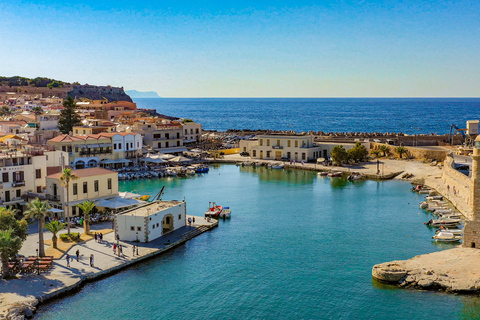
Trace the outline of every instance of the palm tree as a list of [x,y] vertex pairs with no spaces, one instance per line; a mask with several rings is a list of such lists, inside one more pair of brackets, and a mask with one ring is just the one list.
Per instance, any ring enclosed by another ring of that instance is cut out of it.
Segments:
[[63,185],[66,189],[66,200],[65,213],[67,221],[68,234],[70,237],[70,225],[69,204],[69,187],[70,181],[78,179],[78,177],[74,174],[70,168],[63,168],[63,173],[60,177],[58,181],[62,182],[62,187]]
[[381,157],[380,156],[381,151],[379,150],[371,150],[373,151],[369,152],[377,158]]
[[45,218],[49,213],[48,209],[51,208],[47,201],[42,201],[38,198],[37,198],[27,205],[27,209],[24,213],[26,218],[36,218],[38,221],[39,245],[39,256],[41,257],[45,256],[44,243],[43,230],[44,226]]
[[402,159],[402,155],[407,153],[408,151],[405,147],[401,146],[397,147],[395,150],[399,155],[400,159]]
[[383,156],[387,156],[390,155],[390,148],[386,145],[382,145],[380,148],[380,149],[383,153]]
[[16,248],[21,246],[21,239],[14,234],[14,230],[10,228],[6,230],[0,230],[0,255],[3,273],[3,278],[8,278],[10,270],[9,269],[9,263],[8,263],[11,253],[12,248]]
[[53,244],[53,248],[57,248],[57,233],[61,231],[65,226],[67,224],[63,223],[58,222],[60,221],[54,220],[49,223],[45,224],[45,228],[51,232],[52,232],[53,235],[52,240]]
[[85,234],[89,234],[90,232],[90,227],[89,223],[90,219],[90,212],[94,209],[96,205],[95,202],[88,200],[76,205],[78,207],[81,209],[84,215],[84,219],[83,223],[84,225],[84,230]]

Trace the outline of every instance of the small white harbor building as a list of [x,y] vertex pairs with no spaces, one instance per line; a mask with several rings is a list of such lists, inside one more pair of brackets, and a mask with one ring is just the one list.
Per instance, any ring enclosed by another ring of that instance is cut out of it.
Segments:
[[116,216],[114,221],[115,235],[119,240],[128,241],[132,241],[149,242],[167,233],[180,228],[186,225],[186,201],[181,201],[172,200],[170,201],[155,201],[133,209],[124,212]]

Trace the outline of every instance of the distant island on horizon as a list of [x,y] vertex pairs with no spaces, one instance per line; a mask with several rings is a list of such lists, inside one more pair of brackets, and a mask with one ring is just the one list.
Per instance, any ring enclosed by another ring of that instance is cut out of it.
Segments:
[[143,92],[135,90],[126,90],[125,92],[132,98],[161,98],[158,94],[157,92],[153,91]]

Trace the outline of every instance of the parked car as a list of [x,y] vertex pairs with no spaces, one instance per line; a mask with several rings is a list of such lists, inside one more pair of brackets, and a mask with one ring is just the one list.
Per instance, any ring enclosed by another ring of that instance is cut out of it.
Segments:
[[249,153],[244,151],[245,152],[241,152],[240,155],[243,156],[250,156],[250,154]]

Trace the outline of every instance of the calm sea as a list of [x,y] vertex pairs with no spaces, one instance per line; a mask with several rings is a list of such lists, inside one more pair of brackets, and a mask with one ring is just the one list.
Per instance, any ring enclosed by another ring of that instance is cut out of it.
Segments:
[[228,129],[260,129],[306,131],[343,132],[401,132],[411,134],[449,133],[452,123],[460,128],[466,128],[466,120],[475,120],[480,119],[480,98],[456,98],[442,99],[438,98],[408,99],[374,98],[300,99],[269,98],[261,99],[248,98],[242,99],[234,98],[218,99],[173,99],[158,98],[154,99],[134,99],[139,108],[157,109],[161,114],[191,119],[202,124],[204,129],[224,131]]
[[218,227],[159,257],[97,282],[86,285],[80,292],[40,308],[38,319],[395,319],[480,319],[480,298],[400,289],[372,281],[371,271],[374,264],[450,248],[451,244],[435,245],[430,238],[435,232],[422,224],[430,218],[418,209],[420,198],[409,190],[412,185],[399,181],[377,182],[373,181],[351,182],[340,179],[320,178],[311,172],[297,171],[274,171],[266,168],[238,167],[231,165],[220,165],[204,175],[186,179],[174,178],[120,182],[120,189],[153,195],[165,184],[166,188],[164,199],[186,199],[188,213],[202,215],[210,200],[232,208],[232,220],[221,221]]

